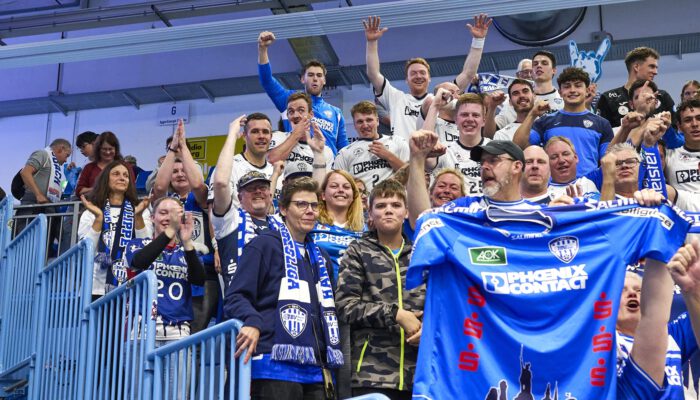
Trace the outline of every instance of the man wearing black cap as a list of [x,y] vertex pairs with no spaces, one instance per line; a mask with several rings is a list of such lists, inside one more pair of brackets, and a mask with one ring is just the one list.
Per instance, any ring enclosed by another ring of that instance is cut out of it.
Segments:
[[[233,152],[238,133],[238,129],[232,129],[229,133],[216,166],[217,172],[213,179],[213,189],[214,195],[212,211],[212,223],[221,260],[221,273],[227,286],[237,268],[239,259],[244,245],[261,232],[267,230],[274,222],[273,217],[268,215],[271,208],[272,200],[271,181],[266,174],[255,170],[247,172],[237,181],[236,186],[239,208],[233,201],[233,191],[229,183],[234,161],[230,156]],[[239,121],[235,121],[231,125],[238,126]]]
[[[480,163],[480,177],[483,184],[483,196],[470,196],[458,198],[451,203],[457,206],[468,207],[475,203],[484,207],[492,204],[501,207],[524,209],[534,209],[542,206],[523,199],[520,192],[520,181],[523,173],[524,163],[524,152],[516,145],[510,141],[493,140],[475,147],[470,151],[470,159],[475,162]],[[407,185],[407,192],[412,194],[408,197],[409,219],[413,225],[421,213],[430,208],[430,200],[426,185],[424,171],[426,159],[432,155],[438,142],[438,137],[434,132],[420,130],[413,133],[410,140],[411,155],[409,165],[409,179]]]

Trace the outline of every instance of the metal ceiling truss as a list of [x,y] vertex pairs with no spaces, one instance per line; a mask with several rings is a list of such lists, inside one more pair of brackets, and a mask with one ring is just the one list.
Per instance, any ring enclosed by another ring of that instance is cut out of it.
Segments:
[[[139,107],[145,104],[163,103],[201,99],[207,99],[212,102],[221,97],[245,95],[264,92],[260,86],[258,76],[250,76],[188,83],[79,94],[62,94],[56,93],[47,97],[0,102],[0,117],[60,112],[65,115],[70,111],[126,106]],[[636,47],[647,46],[654,48],[662,55],[673,55],[681,57],[683,53],[700,53],[700,33],[615,41],[605,60],[623,60],[627,52]],[[530,58],[537,48],[522,50],[486,53],[483,57],[480,72],[498,72],[497,67],[503,70],[514,70],[521,58]],[[328,87],[355,85],[369,85],[364,65],[357,66],[342,66],[329,68],[327,77]],[[440,83],[441,77],[457,75],[461,70],[464,60],[464,55],[429,59],[434,84]],[[397,81],[404,80],[404,61],[384,63],[381,66],[382,74],[390,80]],[[302,89],[297,73],[284,73],[275,75],[281,82],[293,89]],[[569,60],[568,45],[546,47],[553,52],[558,60]],[[579,49],[595,51],[599,43],[578,43]]]
[[[369,14],[383,17],[383,25],[389,28],[413,26],[452,21],[465,21],[482,12],[495,16],[562,9],[561,0],[470,0],[405,0],[359,6],[329,9],[306,12],[239,19],[165,28],[14,45],[0,47],[0,68],[12,68],[93,60],[232,45],[257,42],[257,32],[263,29],[274,31],[277,39],[287,39],[361,31],[363,26],[358,22]],[[563,8],[569,8],[630,2],[639,0],[568,0]],[[284,0],[289,8],[291,0]]]

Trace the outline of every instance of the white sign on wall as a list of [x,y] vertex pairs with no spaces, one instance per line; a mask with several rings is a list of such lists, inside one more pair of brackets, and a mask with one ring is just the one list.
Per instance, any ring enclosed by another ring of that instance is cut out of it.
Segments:
[[176,125],[181,118],[185,124],[188,123],[190,111],[190,103],[185,104],[163,104],[158,107],[157,116],[159,126],[172,125]]

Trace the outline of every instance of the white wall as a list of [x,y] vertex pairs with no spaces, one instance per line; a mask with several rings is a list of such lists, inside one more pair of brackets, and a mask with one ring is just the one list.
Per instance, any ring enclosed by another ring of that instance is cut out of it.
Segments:
[[[91,110],[72,112],[67,116],[58,113],[6,118],[0,119],[0,135],[3,139],[4,156],[0,170],[0,186],[9,191],[11,179],[33,150],[45,147],[52,140],[60,137],[72,140],[79,133],[86,130],[101,132],[109,129],[117,134],[122,144],[122,153],[134,155],[143,169],[151,169],[155,166],[157,158],[162,154],[165,140],[173,131],[171,126],[159,127],[157,121],[157,105],[143,105],[140,110],[130,107]],[[265,95],[258,94],[216,99],[215,104],[205,100],[190,101],[190,121],[186,128],[188,137],[222,135],[227,132],[229,122],[241,114],[249,114],[253,112],[263,112],[269,115],[275,124],[279,114]],[[700,79],[700,74],[694,67],[700,64],[700,53],[684,55],[682,60],[674,56],[661,57],[660,64],[661,74],[656,80],[660,87],[668,91],[676,101],[683,83],[690,79]],[[355,135],[349,113],[351,106],[358,101],[372,98],[368,86],[356,85],[350,89],[340,87],[342,104],[336,104],[343,108],[348,126],[349,135]],[[622,85],[628,79],[623,61],[604,62],[602,78],[598,88],[605,90]],[[85,164],[85,159],[76,149],[72,159],[79,165]],[[431,86],[437,83],[453,79],[453,77],[439,77],[434,79]],[[405,82],[392,82],[396,87],[406,90]],[[504,74],[512,74],[514,71],[500,71]]]

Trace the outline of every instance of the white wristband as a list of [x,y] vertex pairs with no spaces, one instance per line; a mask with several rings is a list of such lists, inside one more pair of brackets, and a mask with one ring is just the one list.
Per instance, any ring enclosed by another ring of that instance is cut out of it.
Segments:
[[473,38],[472,40],[471,47],[474,48],[482,49],[484,46],[485,42],[485,38]]

